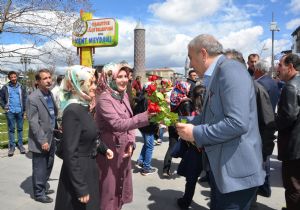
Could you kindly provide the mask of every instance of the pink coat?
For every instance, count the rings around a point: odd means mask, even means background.
[[[134,144],[135,140],[135,133],[134,129],[148,125],[148,116],[147,112],[142,113],[134,116],[133,115],[129,102],[127,94],[124,97],[123,102],[115,99],[107,92],[103,92],[97,97],[96,104],[96,120],[100,133],[101,139],[114,153],[114,158],[111,160],[106,159],[106,157],[102,155],[98,155],[97,160],[99,167],[100,181],[99,185],[100,191],[100,210],[116,210],[121,209],[123,204],[131,202],[133,195],[132,181],[131,162],[131,157],[123,158],[123,156],[128,146]]]

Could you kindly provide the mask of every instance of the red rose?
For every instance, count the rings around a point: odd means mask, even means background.
[[[149,113],[156,113],[160,112],[160,108],[158,104],[156,103],[154,103],[149,100],[148,101],[148,109]]]
[[[148,94],[148,96],[151,96],[154,91],[156,91],[156,85],[152,84],[148,85],[148,87],[146,89],[146,90]]]
[[[159,78],[158,77],[157,75],[151,75],[153,76],[149,76],[148,80],[151,81],[155,81]]]

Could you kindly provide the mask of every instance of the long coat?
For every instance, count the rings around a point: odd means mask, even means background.
[[[114,153],[114,157],[111,161],[102,156],[98,156],[97,160],[99,167],[100,208],[102,210],[116,210],[121,209],[123,204],[131,202],[133,195],[132,181],[131,164],[131,157],[123,158],[123,156],[127,149],[131,145],[135,145],[135,133],[134,129],[148,125],[148,116],[147,111],[134,116],[131,109],[127,94],[125,94],[123,100],[118,100],[114,98],[107,92],[103,92],[97,97],[96,104],[96,121],[100,132],[100,136],[103,141]]]
[[[55,210],[99,210],[99,199],[98,178],[98,169],[96,160],[90,156],[95,147],[95,141],[97,136],[96,125],[92,117],[88,112],[88,108],[75,103],[69,105],[64,111],[62,119],[63,133],[62,147],[63,149],[63,164],[61,170],[57,192],[55,207]],[[89,194],[90,198],[89,202],[86,204],[79,202],[78,198],[88,194]]]

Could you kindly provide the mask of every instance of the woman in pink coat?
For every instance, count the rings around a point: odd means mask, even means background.
[[[118,64],[111,63],[104,66],[99,80],[98,95],[96,101],[96,121],[101,135],[101,139],[115,154],[113,159],[109,161],[101,156],[97,156],[97,162],[99,166],[100,178],[99,177],[100,193],[100,210],[117,210],[121,209],[123,204],[131,202],[133,195],[132,181],[131,162],[131,158],[135,145],[135,131],[134,129],[148,125],[148,121],[149,115],[147,111],[143,113],[133,116],[126,90],[128,82],[128,67]],[[108,85],[106,74],[109,70],[113,71],[112,80]]]

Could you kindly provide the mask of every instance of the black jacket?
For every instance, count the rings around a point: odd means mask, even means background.
[[[278,130],[278,160],[291,160],[300,159],[300,77],[299,72],[296,76],[286,83],[282,90],[278,105],[278,112],[276,117],[276,121]]]
[[[274,148],[274,144],[275,136],[274,134],[276,130],[275,117],[270,98],[268,93],[263,86],[258,83],[259,82],[254,81],[255,93],[256,91],[257,109],[258,119],[259,129],[262,141],[262,152],[264,161],[266,161],[266,157],[272,154]]]
[[[3,109],[7,109],[8,107],[8,97],[9,99],[8,87],[7,87],[10,83],[9,81],[7,84],[3,86],[0,92],[0,104]],[[25,112],[26,109],[25,108],[27,96],[26,90],[24,86],[19,83],[18,84],[20,85],[21,89],[21,101],[20,99],[21,103],[23,112]]]
[[[148,102],[145,96],[145,90],[143,90],[141,94],[136,98],[136,104],[133,110],[134,115],[145,112],[148,108]],[[152,134],[156,134],[158,131],[158,125],[157,123],[149,122],[151,123],[147,126],[139,128],[139,130],[143,133]]]

